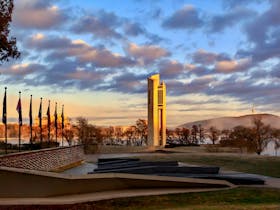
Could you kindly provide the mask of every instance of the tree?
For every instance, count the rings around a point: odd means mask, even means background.
[[[221,140],[229,140],[231,132],[231,130],[227,129],[225,129],[221,131]]]
[[[88,123],[88,120],[82,117],[78,117],[80,118],[77,118],[77,127],[78,137],[80,142],[86,145],[91,144],[96,144],[100,143],[103,139],[103,137],[101,134],[101,130],[95,126],[92,125]]]
[[[274,144],[275,154],[277,157],[277,152],[280,147],[280,129],[273,129],[272,133],[272,137]]]
[[[142,141],[144,141],[146,145],[147,143],[148,129],[148,125],[146,120],[142,119],[138,119],[136,122],[136,130],[140,137],[141,141],[141,143],[143,143]]]
[[[192,142],[190,143],[195,144],[197,144],[198,143],[197,138],[198,130],[198,126],[197,125],[193,125],[191,130]]]
[[[225,146],[229,146],[238,147],[242,152],[242,148],[246,147],[248,152],[249,151],[254,152],[260,155],[267,145],[273,138],[277,140],[279,134],[275,131],[274,133],[273,130],[269,125],[265,125],[262,121],[261,118],[254,118],[253,121],[253,127],[250,127],[238,126],[233,129],[228,136],[228,140],[224,139],[221,143]]]
[[[204,129],[200,123],[198,126],[199,140],[200,143],[203,143],[205,139],[205,133]]]
[[[259,155],[261,154],[261,153],[265,148],[272,137],[272,130],[270,126],[271,125],[264,125],[261,118],[254,118],[253,121],[254,126],[252,129],[254,137],[252,142],[252,146],[255,152]]]
[[[106,130],[106,138],[110,140],[111,144],[113,142],[114,134],[114,128],[115,127],[111,126],[107,128],[106,128],[105,132]]]
[[[0,64],[5,61],[9,61],[9,58],[17,58],[20,56],[20,52],[18,50],[16,44],[16,38],[14,37],[10,37],[9,39],[10,27],[10,23],[12,20],[12,16],[13,6],[14,8],[13,0],[0,0]]]
[[[125,130],[124,134],[127,138],[127,145],[132,145],[132,141],[135,136],[136,132],[136,128],[135,126],[131,126],[129,127]]]
[[[74,138],[74,132],[73,128],[66,128],[68,129],[64,129],[63,135],[67,142],[69,146],[71,146]]]
[[[168,143],[172,143],[172,140],[174,140],[175,132],[175,131],[170,129],[166,129],[166,134]]]
[[[177,135],[179,140],[181,144],[185,144],[186,145],[190,144],[190,135],[191,133],[189,129],[187,128],[176,128],[175,131],[176,135]]]
[[[218,140],[220,132],[216,127],[212,126],[209,128],[209,132],[208,136],[212,142],[212,144],[216,144],[214,143]]]
[[[78,141],[84,144],[87,143],[88,136],[89,136],[88,132],[88,127],[89,127],[87,119],[80,117],[78,117],[77,120],[77,127]]]
[[[248,151],[250,151],[251,145],[250,147],[251,143],[249,142],[253,142],[254,135],[251,128],[249,128],[242,126],[236,126],[231,132],[227,130],[223,132],[225,133],[224,134],[228,135],[228,140],[224,140],[229,143],[228,144],[227,146],[230,146],[235,147],[240,149],[240,152],[243,152],[243,148],[247,148]],[[229,132],[229,134],[226,133]]]
[[[115,130],[115,136],[117,140],[121,140],[121,139],[123,135],[122,129],[120,127],[116,127]]]

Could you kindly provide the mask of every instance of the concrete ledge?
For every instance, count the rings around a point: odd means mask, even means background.
[[[2,205],[6,208],[7,206],[24,205],[36,205],[39,209],[40,205],[58,205],[73,204],[89,202],[96,201],[112,199],[129,197],[146,196],[156,195],[173,194],[183,193],[202,192],[212,191],[225,190],[224,188],[219,188],[197,189],[193,189],[171,188],[162,188],[160,189],[133,189],[123,190],[111,191],[99,192],[83,194],[77,194],[73,195],[61,196],[42,198],[0,198],[0,209]]]
[[[228,182],[220,180],[210,180],[190,178],[169,177],[148,175],[128,174],[111,173],[74,176],[63,174],[58,174],[50,172],[37,171],[24,169],[0,167],[0,198],[32,198],[37,197],[37,198],[61,196],[66,196],[78,194],[93,193],[111,191],[115,191],[143,189],[189,189],[201,189],[218,188],[222,189],[226,188],[230,188],[234,186]]]

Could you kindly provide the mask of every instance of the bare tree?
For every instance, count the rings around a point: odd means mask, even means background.
[[[191,141],[192,144],[197,144],[198,142],[197,138],[198,132],[198,126],[197,125],[193,125],[191,131],[192,140]]]
[[[146,120],[142,119],[138,119],[136,122],[136,131],[140,137],[141,141],[141,145],[144,141],[146,145],[147,143],[148,129],[148,125]]]
[[[82,117],[78,117],[77,120],[77,128],[78,140],[80,143],[87,144],[88,138],[89,127],[88,120]]]
[[[112,144],[114,136],[114,128],[115,127],[111,126],[107,128],[106,129],[106,138],[109,139],[109,140],[111,143]]]
[[[280,129],[273,129],[272,133],[272,137],[274,144],[275,154],[277,157],[277,152],[280,147]]]
[[[205,133],[204,129],[200,123],[198,126],[199,141],[201,143],[203,143],[205,139]]]
[[[64,129],[63,135],[67,142],[69,146],[71,146],[73,142],[74,136],[74,132],[73,128],[66,128],[68,129]]]
[[[254,150],[259,156],[261,153],[265,148],[272,137],[272,130],[270,126],[271,125],[264,125],[261,118],[254,118],[253,121],[254,126],[252,129],[254,135],[253,142],[252,141]]]
[[[176,135],[177,135],[179,140],[181,144],[183,144],[187,145],[191,143],[190,140],[190,135],[191,133],[189,129],[187,128],[176,128],[175,131]]]
[[[243,149],[246,148],[248,152],[249,151],[253,149],[249,149],[253,146],[250,146],[253,141],[254,137],[254,135],[251,128],[249,128],[242,126],[237,126],[231,131],[224,131],[225,134],[228,135],[228,139],[225,139],[225,142],[228,142],[228,146],[239,148],[240,152],[243,152]],[[229,134],[226,133],[229,132]]]
[[[216,127],[212,126],[209,128],[208,138],[209,137],[212,142],[212,144],[216,144],[214,143],[218,140],[220,132]]]
[[[135,126],[131,126],[125,130],[124,134],[127,138],[127,145],[132,145],[133,140],[135,137],[136,132],[136,128]]]
[[[232,131],[231,130],[229,136],[228,133],[225,135],[228,135],[228,140],[224,139],[221,142],[223,145],[237,147],[242,151],[242,148],[246,148],[248,152],[249,151],[257,153],[259,155],[261,154],[269,142],[273,139],[277,139],[279,134],[275,131],[274,133],[273,130],[269,125],[265,125],[262,121],[261,118],[254,118],[253,121],[253,127],[249,127],[239,126],[235,127]]]

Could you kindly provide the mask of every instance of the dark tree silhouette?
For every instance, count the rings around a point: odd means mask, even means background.
[[[148,129],[148,125],[146,120],[142,119],[138,119],[136,122],[136,130],[139,135],[141,140],[141,145],[143,142],[143,141],[147,144]]]
[[[203,143],[205,139],[205,133],[204,129],[200,123],[198,126],[199,140],[200,143]]]
[[[280,147],[280,129],[273,129],[272,134],[273,139],[274,143],[275,154],[277,157],[277,151]]]
[[[239,148],[242,153],[242,148],[246,148],[248,152],[254,152],[260,155],[266,147],[269,142],[273,140],[277,142],[280,137],[280,132],[276,129],[271,128],[270,125],[266,125],[263,123],[261,118],[254,118],[253,121],[253,126],[251,127],[237,126],[231,131],[226,131],[226,134],[220,143],[224,146],[231,146]]]
[[[12,20],[12,14],[14,3],[13,5],[13,0],[0,0],[0,64],[4,62],[5,61],[9,61],[10,58],[17,58],[21,55],[17,48],[16,43],[16,38],[14,37],[9,37],[10,29],[10,23]]]
[[[198,130],[198,126],[197,125],[193,125],[191,131],[192,140],[192,144],[197,144],[198,142],[197,138]]]
[[[220,132],[216,127],[212,126],[209,128],[208,138],[209,137],[212,142],[212,144],[216,144],[215,143],[219,138]]]
[[[270,126],[271,125],[266,125],[263,123],[261,118],[255,118],[254,117],[253,122],[254,127],[252,128],[254,135],[254,139],[252,143],[253,143],[254,150],[259,156],[272,138],[272,130]]]

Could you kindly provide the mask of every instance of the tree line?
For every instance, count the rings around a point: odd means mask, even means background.
[[[186,145],[196,145],[204,143],[208,139],[213,145],[218,144],[223,147],[230,147],[239,148],[242,153],[245,149],[246,152],[253,152],[259,155],[262,153],[267,146],[269,142],[274,142],[276,152],[280,147],[280,129],[274,128],[269,125],[264,124],[261,117],[255,117],[252,121],[253,126],[237,126],[232,129],[219,130],[214,126],[212,126],[208,129],[203,128],[202,125],[194,125],[190,128],[177,128],[173,130],[167,130],[167,141],[169,144]]]
[[[280,129],[274,128],[269,125],[264,124],[261,118],[253,118],[253,127],[237,126],[230,130],[224,130],[220,132],[221,137],[220,144],[223,146],[229,146],[239,148],[241,152],[245,149],[249,152],[254,152],[259,155],[262,153],[267,146],[269,142],[274,142],[274,146],[276,151],[280,148]]]
[[[74,127],[75,132],[77,136],[78,142],[86,145],[93,144],[116,145],[139,146],[143,146],[147,145],[147,129],[148,131],[147,121],[143,119],[138,119],[134,125],[124,128],[120,126],[99,127],[94,125],[90,124],[86,118],[79,117]]]

